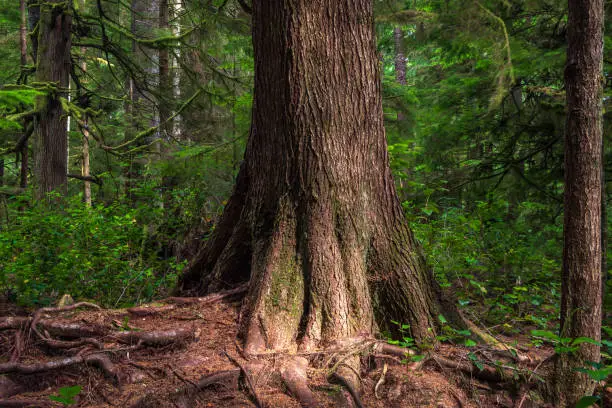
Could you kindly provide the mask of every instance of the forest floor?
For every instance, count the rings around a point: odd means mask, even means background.
[[[299,407],[297,400],[291,397],[278,372],[284,356],[272,354],[249,360],[245,359],[236,340],[239,304],[235,296],[214,296],[190,299],[171,298],[166,301],[129,309],[105,310],[86,304],[82,307],[46,308],[29,315],[15,316],[14,310],[0,319],[0,373],[7,373],[0,377],[0,407],[253,407]],[[466,347],[442,344],[419,362],[402,361],[401,357],[380,353],[366,353],[364,347],[358,351],[362,355],[361,402],[364,407],[431,407],[438,408],[501,407],[526,408],[547,406],[538,400],[538,393],[526,386],[525,378],[532,380],[545,376],[552,349],[548,347],[531,347],[518,341],[518,349],[523,357],[520,362],[498,356],[487,346]],[[342,357],[343,349],[330,353],[313,353],[309,355],[308,382],[317,400],[326,407],[349,407],[356,406],[346,387],[328,382],[325,367]],[[480,371],[469,357],[485,363],[497,361],[498,368]],[[52,395],[64,398],[64,402],[51,401]]]

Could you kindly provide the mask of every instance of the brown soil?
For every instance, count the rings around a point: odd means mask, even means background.
[[[81,407],[250,407],[259,404],[265,407],[299,407],[297,400],[290,396],[279,373],[281,365],[287,356],[276,354],[245,360],[236,338],[239,303],[226,301],[204,302],[183,302],[176,300],[131,309],[113,310],[72,309],[40,313],[39,336],[25,324],[20,331],[10,327],[13,320],[0,316],[0,367],[6,368],[9,361],[25,366],[77,356],[104,355],[111,362],[111,369],[98,362],[83,362],[51,370],[27,374],[12,372],[0,376],[0,406],[63,406],[48,399],[62,387],[78,385],[82,387],[74,406]],[[363,406],[384,408],[401,407],[519,407],[542,407],[536,393],[523,385],[527,376],[537,368],[534,380],[547,364],[539,364],[551,353],[549,349],[523,349],[524,361],[520,363],[523,379],[504,378],[502,382],[488,382],[477,379],[478,369],[472,375],[459,368],[450,368],[441,362],[444,358],[473,368],[467,354],[472,352],[482,361],[504,360],[485,347],[467,348],[441,344],[432,355],[420,362],[402,362],[400,357],[371,353],[362,347],[361,396]],[[347,388],[328,382],[326,369],[343,356],[343,350],[306,355],[310,363],[308,374],[309,385],[322,407],[355,407]],[[55,340],[74,341],[76,336],[84,337],[84,329],[104,347],[97,351],[93,344],[59,347]],[[375,393],[376,385],[381,379],[385,370],[384,381]],[[220,372],[219,376],[211,378],[206,377]],[[506,365],[515,364],[506,359]]]

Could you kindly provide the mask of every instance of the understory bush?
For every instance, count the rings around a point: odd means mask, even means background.
[[[23,210],[19,213],[13,213],[10,220],[0,227],[0,288],[11,295],[22,305],[31,306],[47,305],[57,300],[62,294],[67,293],[77,299],[91,299],[108,306],[121,306],[148,299],[167,293],[182,266],[171,259],[157,259],[147,252],[147,243],[150,235],[149,226],[143,223],[140,211],[118,203],[87,208],[77,196],[63,202],[54,197],[52,205],[40,201],[25,205],[32,202],[27,194],[15,197],[15,205],[21,203]]]

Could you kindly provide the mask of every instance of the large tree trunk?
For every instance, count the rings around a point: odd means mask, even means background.
[[[35,160],[36,192],[38,198],[42,198],[46,193],[55,190],[65,193],[67,189],[67,132],[66,117],[59,99],[65,95],[65,91],[68,85],[70,69],[71,25],[71,16],[70,3],[57,0],[50,0],[40,4],[40,18],[38,24],[38,42],[36,62],[36,81],[52,84],[55,88],[44,96],[38,98],[37,107],[40,111],[36,120],[35,143]]]
[[[601,197],[602,99],[603,25],[604,8],[602,0],[569,0],[567,65],[565,71],[565,79],[567,99],[567,112],[565,153],[564,240],[561,310],[561,336],[570,338],[587,337],[599,341],[601,333],[601,293],[602,289],[601,270]],[[600,348],[594,344],[585,343],[573,354],[559,354],[556,366],[556,402],[559,407],[574,406],[582,396],[593,392],[594,383],[586,374],[578,372],[575,368],[588,367],[590,362],[598,362],[600,358]]]
[[[371,0],[340,1],[318,0],[298,0],[275,2],[256,0],[253,4],[253,40],[255,56],[255,96],[251,134],[236,186],[214,235],[184,275],[181,283],[183,290],[212,291],[251,279],[241,316],[241,333],[247,350],[308,348],[363,334],[373,334],[392,319],[410,324],[414,338],[424,339],[434,334],[438,314],[441,310],[439,289],[405,220],[390,171],[383,122],[379,68],[376,56]]]

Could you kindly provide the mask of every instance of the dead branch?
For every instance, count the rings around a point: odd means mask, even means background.
[[[406,358],[408,356],[413,356],[417,353],[414,350],[394,345],[389,344],[384,342],[379,342],[374,345],[374,353],[388,354],[402,358]]]
[[[94,176],[84,176],[76,174],[67,174],[67,177],[83,181],[91,182],[97,184],[102,187],[103,183],[103,182],[101,178],[97,176],[93,175]]]

